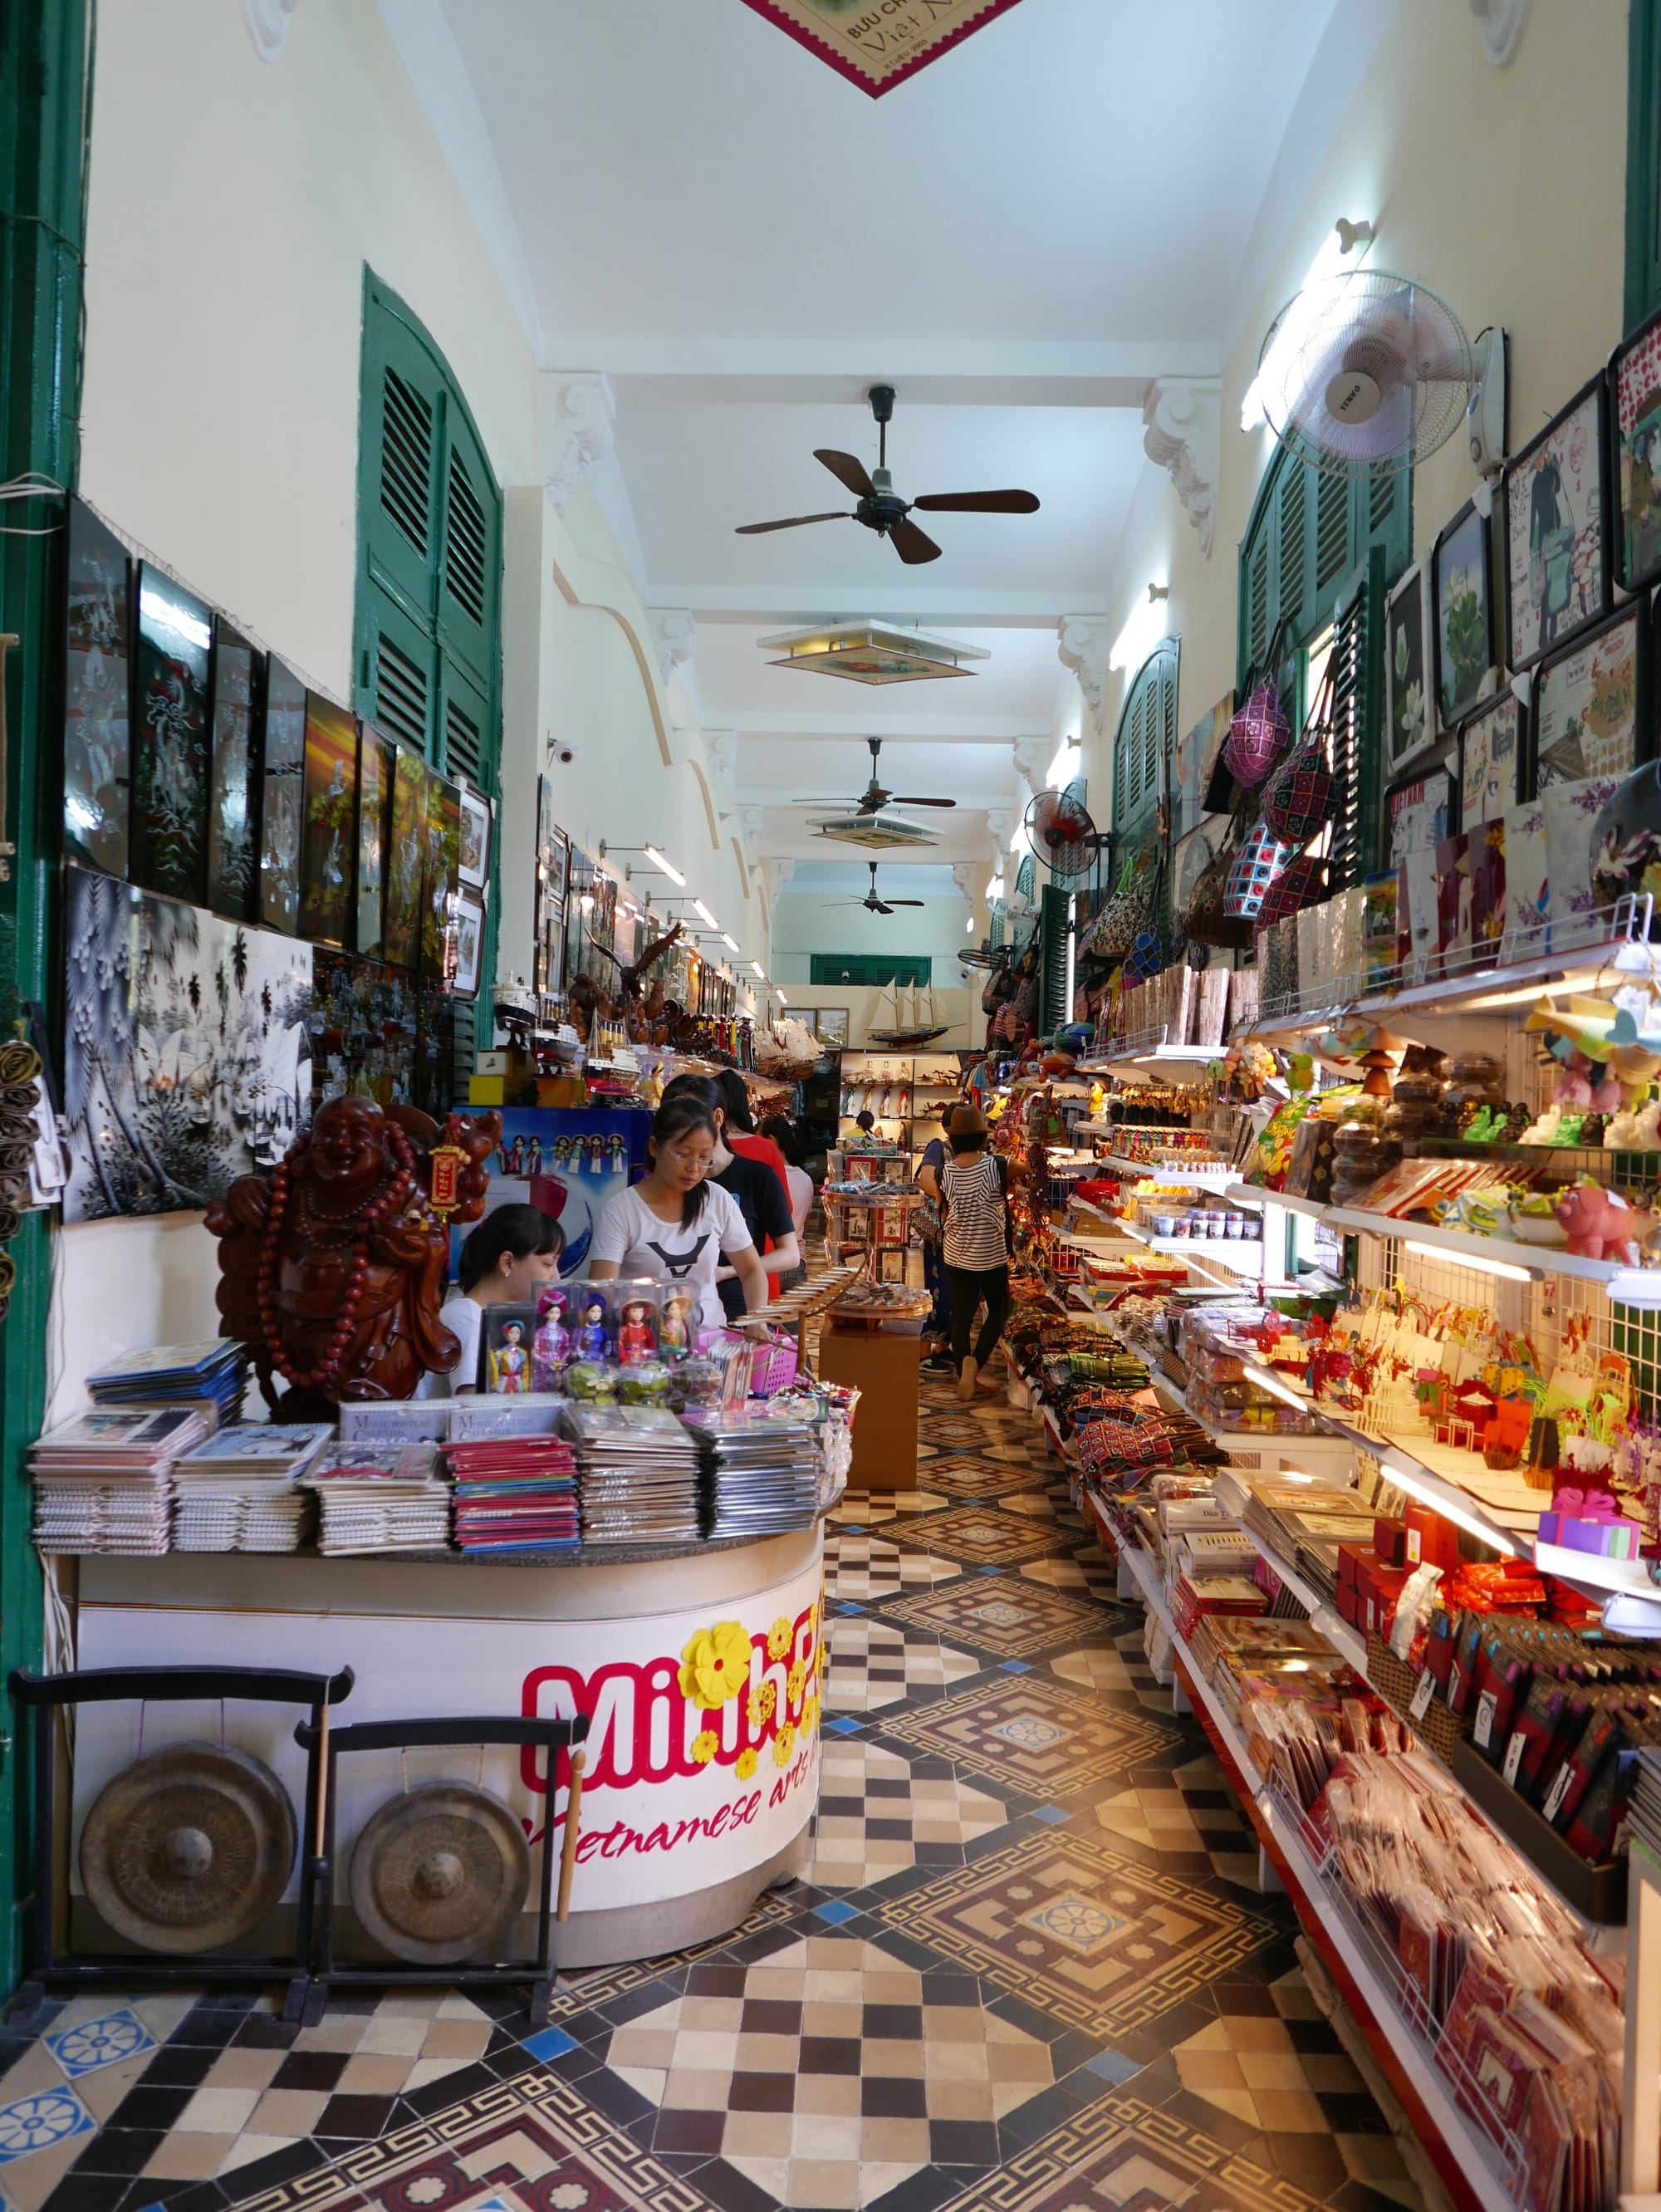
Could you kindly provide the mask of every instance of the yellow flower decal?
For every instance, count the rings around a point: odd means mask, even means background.
[[[772,1680],[764,1680],[751,1693],[748,1702],[747,1715],[749,1724],[752,1729],[761,1729],[772,1716],[776,1707],[776,1686]]]
[[[789,1764],[796,1743],[796,1729],[790,1722],[782,1723],[773,1740],[773,1754],[776,1765],[782,1769]]]
[[[749,1635],[737,1622],[725,1621],[696,1632],[683,1649],[678,1680],[682,1696],[695,1700],[706,1710],[717,1709],[742,1694],[749,1682],[752,1647]]]
[[[768,1632],[767,1646],[769,1657],[776,1661],[783,1659],[789,1650],[793,1638],[792,1624],[786,1618],[781,1617],[775,1620]]]
[[[740,1753],[735,1763],[735,1773],[739,1780],[747,1781],[755,1774],[757,1764],[757,1754],[754,1749],[747,1747]]]
[[[802,1696],[806,1679],[805,1668],[798,1662],[791,1668],[786,1680],[787,1694],[792,1703],[799,1702]]]
[[[809,1692],[803,1704],[800,1722],[800,1731],[803,1736],[810,1734],[817,1723],[820,1702],[816,1693]]]
[[[718,1740],[715,1731],[706,1729],[695,1736],[691,1746],[691,1755],[695,1763],[705,1766],[712,1760],[718,1747]]]

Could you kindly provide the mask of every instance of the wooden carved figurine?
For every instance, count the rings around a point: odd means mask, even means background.
[[[275,1410],[277,1374],[291,1385],[280,1401],[285,1419],[330,1419],[342,1401],[409,1399],[427,1370],[447,1371],[460,1354],[458,1340],[438,1320],[448,1274],[448,1226],[427,1209],[427,1157],[440,1133],[428,1117],[405,1108],[384,1111],[371,1100],[350,1095],[328,1103],[271,1175],[242,1176],[206,1217],[206,1227],[221,1240],[218,1306],[228,1330],[250,1347],[264,1396]],[[488,1160],[500,1138],[500,1117],[450,1117],[442,1135],[468,1157],[457,1178],[456,1223],[476,1219],[483,1211]]]

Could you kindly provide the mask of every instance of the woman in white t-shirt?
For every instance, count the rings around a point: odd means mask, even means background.
[[[655,1115],[649,1146],[651,1165],[646,1178],[610,1200],[594,1232],[590,1279],[647,1279],[689,1291],[698,1299],[700,1325],[719,1328],[725,1321],[715,1274],[723,1257],[730,1264],[743,1289],[746,1310],[755,1310],[767,1302],[767,1276],[742,1212],[730,1193],[708,1181],[717,1153],[717,1129],[712,1113],[700,1098],[685,1094],[664,1103]]]
[[[462,1346],[457,1364],[447,1373],[428,1371],[415,1394],[419,1398],[470,1394],[477,1389],[481,1328],[484,1310],[496,1304],[533,1304],[541,1286],[558,1281],[564,1238],[555,1219],[526,1204],[506,1204],[495,1208],[470,1232],[462,1245],[458,1265],[458,1289],[444,1304],[439,1318]]]

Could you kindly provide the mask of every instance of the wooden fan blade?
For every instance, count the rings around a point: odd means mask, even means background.
[[[760,534],[817,523],[834,519],[854,519],[847,511],[839,510],[736,527],[735,534]]]
[[[923,907],[925,902],[919,899],[901,897],[892,899],[889,902],[890,908],[898,907]]]
[[[1009,489],[924,496],[911,502],[914,508],[928,511],[1014,514],[1028,514],[1039,511],[1040,500],[1028,490]]]
[[[902,520],[891,527],[888,533],[890,540],[902,561],[910,565],[921,564],[940,557],[942,549],[918,527],[908,520]]]
[[[955,808],[955,801],[949,799],[891,795],[888,803],[898,805],[914,806],[926,806],[947,809]]]
[[[834,449],[814,449],[814,457],[836,477],[850,492],[858,498],[874,496],[875,487],[864,464],[856,456]]]
[[[873,910],[882,915],[891,915],[894,910],[893,906],[878,900]]]

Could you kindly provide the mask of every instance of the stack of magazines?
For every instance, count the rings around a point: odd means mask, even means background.
[[[451,1489],[443,1474],[437,1446],[430,1443],[343,1445],[331,1441],[303,1478],[319,1502],[318,1549],[324,1555],[446,1550],[449,1549]]]
[[[554,1556],[575,1553],[579,1547],[576,1461],[571,1443],[549,1435],[509,1435],[451,1443],[447,1454],[455,1484],[455,1537],[462,1552],[473,1555]]]
[[[213,1436],[177,1463],[174,1548],[179,1551],[284,1553],[298,1549],[306,1527],[308,1493],[298,1485],[335,1437],[331,1425],[321,1424],[288,1425],[236,1424]]]
[[[818,1506],[821,1462],[813,1423],[807,1417],[778,1418],[759,1405],[723,1413],[714,1408],[688,1411],[712,1483],[713,1518],[708,1534],[718,1539],[777,1534],[810,1527]]]
[[[207,1425],[210,1430],[239,1417],[249,1366],[244,1347],[234,1339],[220,1338],[198,1343],[157,1346],[122,1355],[87,1377],[87,1389],[96,1405],[197,1401],[209,1409]]]
[[[203,1442],[210,1418],[196,1407],[98,1408],[82,1413],[44,1435],[32,1450],[31,1468],[36,1492],[34,1532],[37,1547],[43,1554],[106,1553],[153,1555],[168,1551],[172,1516],[173,1471],[178,1458]]]
[[[575,1444],[582,1534],[585,1546],[625,1543],[662,1544],[695,1540],[706,1532],[706,1480],[700,1468],[700,1446],[690,1431],[665,1407],[609,1403],[573,1403],[564,1419]]]

